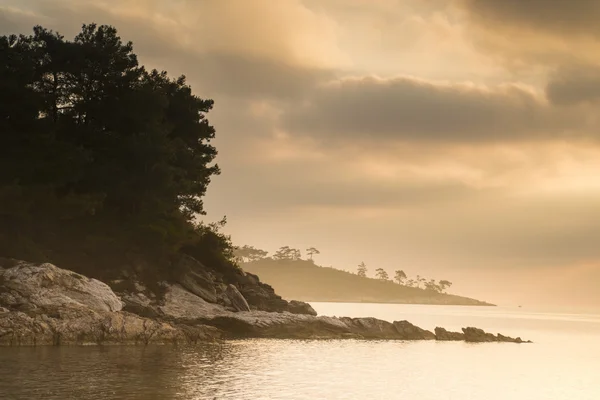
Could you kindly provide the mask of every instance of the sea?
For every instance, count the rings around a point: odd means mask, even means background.
[[[480,400],[600,400],[600,314],[536,312],[525,308],[335,303],[311,303],[319,314],[356,317],[371,316],[391,321],[404,319],[431,331],[438,325],[454,331],[469,325],[488,331],[533,340],[532,344],[417,341],[330,340],[284,340],[262,339],[228,341],[191,347],[151,346],[0,348],[0,400],[53,400],[82,399],[164,400],[227,399],[246,400],[273,399],[306,400],[325,399]]]

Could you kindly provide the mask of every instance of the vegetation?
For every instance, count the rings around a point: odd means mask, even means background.
[[[187,251],[202,261],[232,266],[233,248],[228,237],[218,232],[225,221],[208,225],[196,221],[196,216],[204,214],[202,199],[213,175],[220,173],[218,166],[213,163],[218,151],[209,143],[215,136],[215,130],[206,119],[214,101],[195,97],[184,76],[172,79],[164,71],[148,70],[139,65],[131,42],[124,43],[112,26],[83,25],[81,32],[71,42],[55,32],[36,26],[31,36],[0,36],[0,255],[37,261],[54,261],[64,267],[95,276],[111,274],[122,269],[124,260],[138,265],[153,264],[145,269],[156,274],[166,273],[172,256]]]
[[[352,273],[328,267],[322,267],[317,265],[310,260],[279,260],[268,257],[241,264],[242,268],[247,271],[258,275],[264,281],[273,286],[277,293],[287,298],[292,298],[304,301],[368,302],[426,304],[483,305],[487,304],[473,299],[442,293],[431,289],[412,287],[395,283],[389,280],[368,278]]]
[[[297,261],[302,260],[300,250],[287,246],[280,247],[271,258],[268,257],[268,252],[248,245],[240,247],[236,247],[234,251],[235,259],[240,263],[249,263],[257,261],[269,259],[280,261]],[[394,280],[397,284],[409,287],[419,288],[439,293],[444,293],[453,283],[445,279],[437,282],[433,279],[427,280],[419,275],[414,279],[409,279],[406,273],[402,270],[395,270]],[[378,280],[386,281],[390,281],[387,271],[382,268],[375,269],[375,275]],[[358,266],[356,274],[360,277],[367,278],[368,269],[365,263],[361,262]],[[321,253],[316,248],[311,247],[306,251],[309,256],[308,261],[313,262],[312,255]]]

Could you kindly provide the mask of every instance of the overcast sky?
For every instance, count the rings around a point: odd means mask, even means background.
[[[131,39],[142,64],[166,70],[173,76],[185,74],[198,96],[215,99],[215,109],[207,116],[217,130],[218,162],[223,172],[212,183],[205,203],[209,221],[228,216],[227,230],[237,244],[248,244],[271,251],[284,244],[302,249],[313,245],[323,252],[315,259],[324,265],[352,271],[363,260],[372,271],[379,267],[455,282],[452,292],[506,305],[600,307],[600,49],[600,1],[584,0],[183,0],[0,0],[0,33],[29,33],[36,23],[72,38],[84,23],[114,24],[125,41]]]

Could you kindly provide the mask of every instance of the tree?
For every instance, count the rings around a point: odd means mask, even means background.
[[[406,282],[406,286],[411,287],[416,287],[417,284],[415,280],[414,279],[410,279]]]
[[[365,263],[363,262],[362,262],[358,265],[357,274],[358,276],[365,277],[367,276],[367,267]]]
[[[440,291],[445,293],[446,289],[452,286],[452,282],[451,282],[447,280],[440,280],[439,283]]]
[[[313,255],[317,255],[320,254],[320,251],[313,247],[309,247],[311,248],[306,249],[306,254],[310,255],[309,256],[310,261],[311,260],[313,259]]]
[[[237,259],[241,262],[248,262],[257,261],[265,258],[268,254],[268,252],[260,249],[258,249],[252,246],[244,245],[244,246],[235,248],[234,253]]]
[[[388,274],[384,269],[380,268],[376,269],[376,275],[378,279],[383,280],[389,280],[389,278]]]
[[[424,284],[426,281],[427,280],[419,275],[417,275],[416,278],[416,287],[421,288],[421,285],[425,286],[424,285]]]
[[[209,143],[216,135],[205,116],[213,108],[213,101],[200,98],[193,94],[184,76],[172,80],[164,71],[149,71],[139,65],[131,42],[124,43],[112,26],[87,24],[72,41],[39,26],[34,27],[32,36],[0,37],[0,188],[0,253],[6,256],[44,261],[50,258],[66,267],[81,269],[81,265],[102,264],[103,269],[120,265],[119,261],[132,253],[141,254],[167,267],[170,256],[203,235],[197,228],[196,217],[204,214],[202,199],[213,175],[219,174],[219,167],[213,163],[218,151]],[[82,259],[74,259],[76,251]]]
[[[407,278],[407,277],[406,273],[402,270],[396,270],[395,273],[394,279],[400,284],[402,285]]]
[[[282,246],[277,250],[273,256],[274,260],[294,260],[292,261],[298,260],[302,257],[301,256],[300,250],[292,248],[288,246]]]
[[[429,281],[425,282],[424,287],[425,285],[425,290],[437,292],[441,292],[441,287],[437,284],[436,283],[434,279],[430,279]]]

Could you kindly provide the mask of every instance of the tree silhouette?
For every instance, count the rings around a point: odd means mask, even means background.
[[[407,278],[407,277],[406,273],[402,270],[396,270],[395,273],[394,278],[398,283],[402,285]]]
[[[172,80],[165,72],[149,71],[139,65],[131,42],[124,43],[112,26],[89,24],[71,41],[52,31],[36,26],[30,36],[21,35],[17,41],[5,36],[0,37],[0,200],[0,253],[6,256],[63,262],[65,267],[97,263],[107,267],[120,265],[114,262],[134,252],[165,266],[169,256],[184,246],[190,246],[207,232],[195,227],[195,217],[204,213],[202,200],[212,176],[219,173],[219,167],[212,163],[218,151],[209,143],[216,135],[205,115],[213,108],[213,101],[199,98],[193,94],[184,76]],[[77,251],[83,260],[72,259]]]
[[[383,280],[389,280],[389,278],[388,274],[384,269],[380,268],[376,269],[376,275],[378,279]]]
[[[260,249],[258,249],[252,246],[244,245],[244,246],[235,248],[234,253],[235,257],[242,262],[248,262],[257,261],[265,258],[268,254],[268,252]]]
[[[298,260],[301,258],[301,254],[300,250],[292,248],[288,246],[281,246],[275,253],[273,257],[276,260]]]
[[[313,255],[317,255],[320,254],[320,251],[317,249],[313,247],[309,247],[311,248],[306,249],[306,254],[310,255],[309,256],[310,261],[311,260],[313,259]]]
[[[358,265],[357,274],[358,276],[365,277],[367,276],[367,267],[365,263],[363,262],[362,262]]]
[[[442,292],[445,292],[447,288],[451,287],[453,283],[447,280],[440,280],[439,283],[440,288]]]

